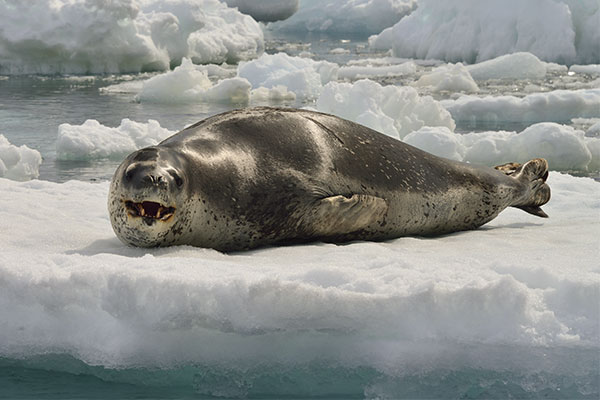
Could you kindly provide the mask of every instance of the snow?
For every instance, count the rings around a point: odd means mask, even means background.
[[[236,7],[240,12],[252,16],[255,20],[263,22],[270,22],[287,19],[291,16],[298,10],[299,0],[262,0],[258,1],[254,0],[222,0],[230,7]]]
[[[597,63],[600,58],[598,23],[600,16],[600,6],[596,0],[579,1],[549,0],[532,0],[524,2],[519,0],[508,0],[501,2],[493,0],[465,0],[446,2],[435,0],[420,0],[415,11],[397,22],[393,27],[370,39],[371,46],[376,49],[392,49],[394,55],[401,57],[442,59],[447,61],[475,63],[491,59],[502,55],[525,51],[532,53],[542,60],[570,64],[577,62],[588,64]]]
[[[271,54],[264,54],[255,60],[240,63],[238,70],[238,77],[247,79],[255,89],[260,87],[273,88],[277,86],[285,86],[287,90],[293,92],[297,97],[310,100],[318,97],[324,84],[336,79],[339,68],[337,64],[325,61],[316,61],[306,58],[290,56],[284,53]]]
[[[530,126],[521,132],[493,131],[457,134],[444,127],[425,127],[407,135],[402,141],[439,156],[456,160],[491,166],[499,165],[509,162],[518,162],[523,163],[531,159],[539,157],[547,159],[551,170],[564,171],[574,171],[594,173],[600,172],[600,138],[586,137],[584,132],[571,127],[554,123],[538,123]]]
[[[345,245],[313,244],[270,248],[228,255],[211,250],[187,247],[136,249],[121,244],[112,232],[106,210],[107,182],[97,184],[75,181],[59,184],[44,181],[16,182],[0,178],[1,228],[0,282],[0,357],[25,358],[51,353],[66,353],[89,364],[108,368],[145,367],[165,369],[183,365],[219,366],[231,371],[244,371],[258,364],[284,369],[317,361],[344,367],[366,366],[393,376],[425,373],[435,367],[451,370],[466,368],[523,371],[525,375],[547,370],[568,376],[588,373],[597,363],[599,333],[600,275],[598,268],[600,185],[592,180],[552,172],[548,180],[554,196],[545,209],[551,217],[545,221],[512,208],[481,229],[433,238],[408,237],[379,243],[357,242]]]
[[[456,64],[447,64],[436,68],[429,73],[423,74],[414,84],[414,86],[428,86],[434,92],[448,91],[455,92],[477,92],[479,89],[470,72],[461,62]]]
[[[316,103],[318,111],[329,113],[357,122],[383,133],[396,138],[401,138],[413,131],[425,126],[444,126],[453,131],[455,127],[455,123],[448,112],[439,103],[429,96],[420,96],[413,87],[383,86],[371,80],[365,79],[350,83],[331,82],[325,86]]]
[[[111,2],[93,2],[82,0],[35,0],[24,2],[0,2],[0,74],[57,73],[79,73],[133,72],[168,69],[171,63],[178,64],[182,57],[189,57],[196,63],[208,63],[235,62],[256,57],[264,47],[262,30],[256,21],[216,0],[173,0],[166,2],[155,0],[123,0]]]
[[[298,11],[289,18],[269,25],[269,29],[285,31],[334,32],[343,32],[364,33],[368,34],[380,32],[384,28],[391,26],[404,16],[410,13],[417,5],[417,0],[354,0],[350,1],[340,0],[302,0]]]
[[[547,70],[544,62],[540,61],[538,57],[528,52],[520,52],[501,56],[487,61],[468,66],[467,68],[473,78],[477,80],[500,79],[543,79],[546,75]]]
[[[120,126],[114,128],[105,126],[95,120],[86,120],[82,125],[73,125],[66,123],[61,124],[58,129],[58,136],[56,144],[57,160],[86,160],[106,158],[119,159],[136,150],[145,147],[155,145],[175,132],[161,127],[157,121],[151,119],[146,123],[135,122],[128,119],[122,119]]]
[[[511,121],[516,122],[564,122],[576,118],[587,118],[600,117],[600,89],[586,89],[584,90],[557,90],[545,93],[533,93],[521,98],[513,96],[493,96],[479,97],[471,95],[464,95],[455,100],[442,100],[441,104],[450,112],[455,121],[468,121],[474,124],[485,122]]]
[[[8,139],[4,135],[0,134],[0,178],[5,178],[20,181],[24,181],[37,178],[39,175],[39,168],[42,162],[42,157],[39,152],[24,145],[18,147],[10,143]]]

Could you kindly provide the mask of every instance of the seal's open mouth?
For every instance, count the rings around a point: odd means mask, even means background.
[[[175,207],[164,206],[159,203],[150,201],[144,201],[139,203],[131,201],[125,201],[125,206],[130,216],[138,217],[142,217],[145,219],[151,219],[165,221],[172,217],[175,211]]]

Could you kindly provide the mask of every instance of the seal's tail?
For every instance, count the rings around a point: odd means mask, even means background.
[[[546,160],[541,158],[537,158],[529,161],[524,164],[514,163],[509,163],[494,167],[498,170],[522,182],[525,187],[525,193],[512,206],[519,208],[527,212],[537,216],[546,218],[549,216],[540,208],[550,200],[551,192],[549,187],[545,182],[548,176],[548,164]]]

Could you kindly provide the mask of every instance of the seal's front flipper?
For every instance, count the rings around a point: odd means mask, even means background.
[[[512,206],[519,208],[531,214],[541,217],[547,218],[549,216],[539,207],[545,204],[550,200],[551,192],[549,186],[545,183],[548,176],[548,164],[546,160],[541,158],[537,158],[529,161],[523,165],[516,163],[510,163],[495,167],[495,168],[520,181],[524,186],[524,194]]]
[[[382,223],[388,208],[388,205],[384,199],[373,196],[361,194],[354,194],[349,197],[340,195],[328,197],[319,200],[310,214],[310,226],[314,234],[322,237],[337,236],[365,229],[370,225],[377,223]]]

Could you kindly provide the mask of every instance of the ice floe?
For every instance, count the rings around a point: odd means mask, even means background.
[[[85,160],[105,158],[120,158],[140,148],[155,145],[175,132],[162,127],[156,120],[150,120],[146,123],[135,122],[124,118],[119,126],[114,128],[105,126],[94,120],[88,120],[79,126],[65,123],[59,126],[56,145],[57,159],[62,160]]]
[[[307,99],[317,99],[324,84],[337,79],[339,65],[325,61],[315,61],[309,58],[293,57],[283,53],[278,53],[273,55],[265,54],[254,60],[240,63],[238,70],[238,76],[246,79],[251,83],[253,88],[263,87],[268,88],[273,88],[277,86],[285,86],[287,90],[295,93],[297,97]]]
[[[338,71],[338,79],[345,79],[352,80],[366,78],[408,75],[415,74],[417,70],[416,64],[412,61],[409,61],[390,65],[365,65],[364,63],[360,65],[357,64],[344,66],[340,67]]]
[[[416,86],[427,86],[434,92],[448,91],[453,92],[477,92],[479,88],[467,68],[461,63],[455,64],[446,64],[438,67],[428,73],[423,74],[413,85]]]
[[[498,79],[543,79],[546,75],[547,70],[544,62],[540,61],[538,57],[528,52],[517,52],[519,53],[508,54],[472,65],[466,67],[473,78],[477,80]]]
[[[533,93],[521,98],[513,96],[491,96],[479,97],[471,95],[464,95],[455,100],[442,100],[441,104],[450,112],[455,121],[466,121],[475,126],[481,123],[507,122],[507,121],[532,123],[539,122],[565,122],[575,118],[585,118],[600,117],[600,89],[587,89],[585,90],[557,90],[545,93]]]
[[[88,364],[86,374],[94,373],[90,366],[101,366],[103,370],[142,367],[164,371],[196,364],[205,369],[224,367],[228,377],[240,375],[249,386],[256,379],[269,379],[269,371],[323,363],[340,368],[368,368],[391,377],[430,372],[434,367],[448,371],[482,369],[528,375],[546,371],[578,381],[598,365],[600,278],[597,265],[600,201],[600,185],[589,178],[577,178],[552,172],[548,180],[554,195],[545,208],[551,218],[543,220],[511,208],[481,229],[433,238],[403,238],[377,243],[357,242],[341,246],[326,244],[276,247],[229,255],[198,248],[135,249],[121,244],[112,232],[106,209],[107,182],[97,184],[75,181],[59,184],[44,181],[16,182],[0,178],[0,239],[3,249],[0,253],[0,356],[28,360],[48,353],[69,355]],[[119,377],[121,383],[137,377],[136,373]]]
[[[420,96],[413,87],[383,86],[371,80],[364,79],[351,83],[331,82],[325,86],[316,103],[317,110],[339,116],[362,124],[393,137],[401,138],[413,131],[425,126],[445,126],[451,130],[455,129],[455,124],[449,113],[436,101],[429,96]]]
[[[206,70],[197,68],[189,59],[184,58],[181,65],[170,71],[153,77],[143,82],[139,92],[136,96],[136,100],[144,102],[179,103],[201,102],[205,101],[233,103],[246,103],[249,99],[251,84],[245,79],[237,77],[223,79],[213,84],[209,78]]]
[[[39,168],[42,162],[42,157],[39,152],[24,145],[18,146],[11,144],[5,136],[0,133],[0,178],[5,178],[20,181],[24,181],[37,178],[39,175]]]
[[[600,171],[600,138],[586,137],[584,132],[571,127],[554,123],[538,123],[530,126],[521,132],[496,131],[478,132],[463,134],[457,134],[444,127],[425,127],[409,134],[403,139],[405,142],[442,157],[491,166],[499,165],[509,162],[525,162],[533,158],[541,157],[548,159],[550,170],[596,172]]]
[[[594,75],[600,75],[600,64],[591,64],[587,65],[572,65],[568,68],[570,72],[587,74]]]

